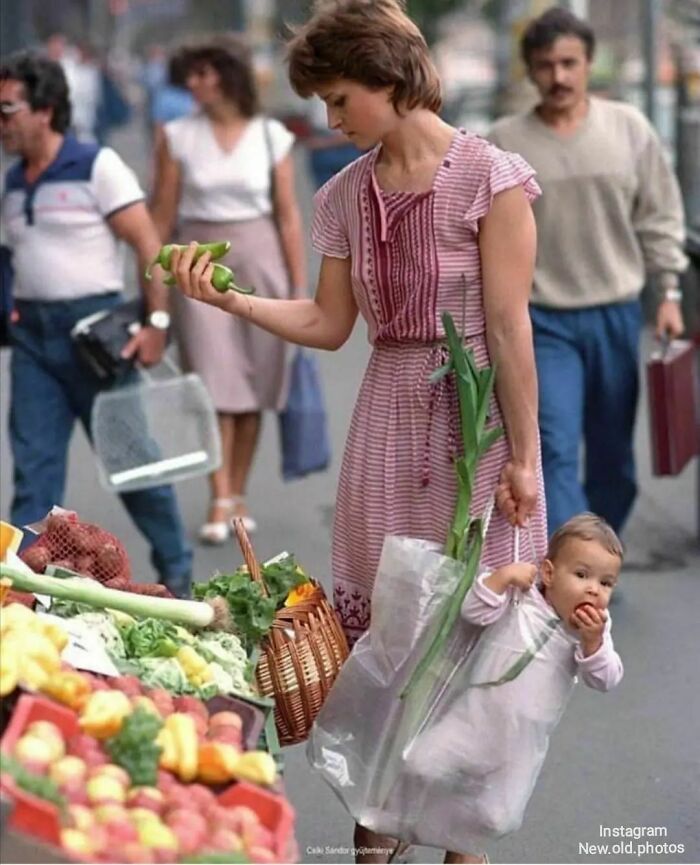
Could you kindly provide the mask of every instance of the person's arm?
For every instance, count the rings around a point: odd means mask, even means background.
[[[275,208],[283,253],[291,281],[292,296],[296,298],[304,298],[307,290],[307,277],[301,215],[297,202],[294,181],[294,166],[292,156],[287,154],[275,167]]]
[[[469,590],[462,605],[461,614],[464,620],[476,626],[483,627],[493,624],[501,618],[513,598],[516,588],[526,592],[533,584],[537,571],[536,566],[525,563],[514,563],[491,572],[487,571],[477,576]]]
[[[161,125],[155,129],[155,167],[152,202],[149,208],[161,242],[170,242],[175,225],[181,188],[181,169],[178,161],[174,159],[168,147],[167,138]]]
[[[621,659],[614,647],[611,635],[611,621],[606,615],[597,641],[592,638],[587,644],[585,638],[584,627],[578,627],[582,634],[581,645],[575,650],[575,660],[578,667],[578,671],[586,685],[594,690],[607,691],[618,685],[623,676],[624,670]],[[593,632],[593,628],[589,626],[589,631]],[[597,648],[591,651],[596,644]]]
[[[656,319],[657,336],[667,335],[672,338],[680,336],[684,329],[679,294],[679,274],[686,269],[688,262],[683,250],[685,228],[682,198],[676,177],[664,154],[661,142],[653,129],[645,122],[647,129],[647,141],[637,161],[638,192],[632,215],[634,228],[642,248],[647,272],[657,276],[660,293]]]
[[[502,471],[496,494],[496,502],[500,510],[512,524],[524,525],[535,509],[537,498],[538,421],[537,416],[538,398],[532,333],[528,305],[534,270],[536,243],[536,229],[533,213],[522,188],[518,186],[497,194],[487,214],[482,220],[479,235],[487,341],[492,363],[496,366],[496,391],[503,414],[511,458]]]
[[[358,313],[351,285],[351,259],[323,256],[316,293],[313,299],[282,300],[245,295],[232,291],[220,293],[211,284],[213,269],[208,252],[192,266],[196,244],[192,243],[184,252],[174,251],[172,269],[179,288],[186,296],[217,307],[251,321],[263,329],[289,342],[313,348],[336,350],[346,342],[352,332]]]
[[[159,268],[154,270],[152,280],[147,281],[144,276],[145,270],[158,254],[161,244],[157,231],[144,202],[137,202],[116,212],[107,220],[113,232],[132,247],[137,258],[141,287],[145,302],[146,316],[155,311],[168,311],[168,289],[163,283],[163,274]],[[126,345],[123,352],[124,357],[136,356],[145,367],[159,363],[165,349],[168,332],[145,325]]]

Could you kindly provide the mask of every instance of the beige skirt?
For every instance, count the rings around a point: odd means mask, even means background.
[[[175,289],[173,301],[175,333],[184,369],[197,373],[203,380],[218,412],[233,414],[283,408],[286,401],[288,381],[287,346],[283,341],[242,319],[203,303],[185,297]],[[276,229],[271,219],[265,217],[248,221],[221,223],[186,221],[178,228],[179,243],[231,241],[231,250],[220,262],[233,269],[238,285],[254,287],[258,296],[282,299],[289,297],[289,282]]]

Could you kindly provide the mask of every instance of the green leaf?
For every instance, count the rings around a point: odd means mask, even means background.
[[[479,457],[483,456],[494,443],[504,435],[504,429],[499,426],[486,431],[483,435],[479,447]]]
[[[453,367],[451,362],[449,362],[444,365],[434,370],[429,377],[429,382],[434,385],[447,376],[452,371]]]
[[[477,429],[481,432],[484,428],[486,422],[491,395],[494,386],[496,370],[495,366],[485,370],[485,374],[481,383],[480,392],[480,403],[477,414],[476,423]]]

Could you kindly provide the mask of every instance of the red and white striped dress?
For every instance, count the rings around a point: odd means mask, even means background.
[[[369,626],[371,593],[384,538],[389,533],[445,542],[456,502],[456,481],[453,459],[461,444],[457,399],[452,376],[433,386],[428,377],[447,357],[441,313],[449,310],[481,365],[490,363],[485,336],[480,254],[478,244],[479,221],[489,210],[494,194],[520,184],[531,201],[540,193],[531,167],[519,156],[501,151],[480,137],[459,130],[438,170],[431,190],[425,193],[384,192],[378,185],[374,169],[379,146],[336,175],[317,193],[312,237],[314,248],[323,255],[352,259],[352,288],[361,313],[366,321],[373,350],[353,414],[340,476],[335,516],[332,560],[335,604],[351,643]],[[500,439],[482,459],[473,496],[473,514],[483,513],[510,452],[506,438]],[[486,539],[483,566],[496,567],[513,560],[513,529],[496,511]],[[540,495],[533,528],[537,556],[543,556],[546,545],[545,502],[540,470]],[[490,423],[502,424],[501,412],[494,397]]]

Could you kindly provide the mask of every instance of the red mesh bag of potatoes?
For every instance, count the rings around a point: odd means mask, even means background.
[[[131,580],[131,569],[127,554],[122,544],[115,536],[96,525],[81,521],[76,513],[54,507],[45,519],[31,527],[40,532],[38,540],[20,554],[20,558],[37,573],[43,573],[49,564],[64,567],[107,584],[114,580],[126,582]]]

